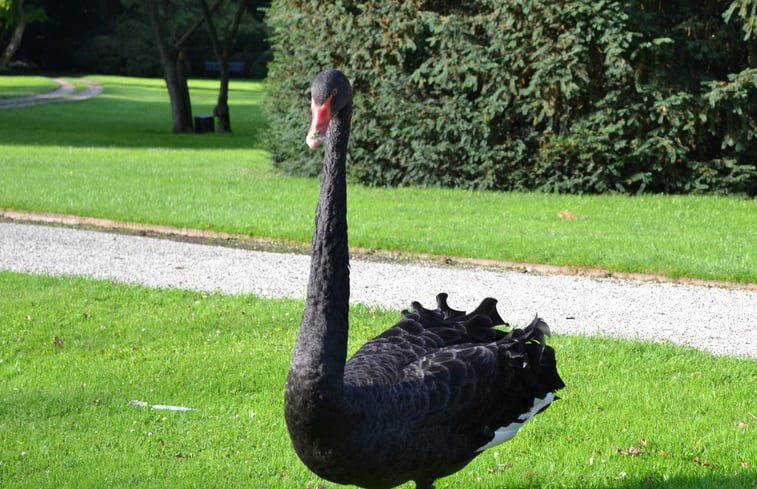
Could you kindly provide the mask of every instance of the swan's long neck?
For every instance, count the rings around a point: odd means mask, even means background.
[[[311,264],[306,303],[295,347],[286,388],[286,415],[290,430],[299,431],[308,438],[333,439],[335,427],[343,426],[343,375],[346,358],[348,326],[349,282],[346,193],[346,154],[350,128],[351,106],[347,106],[335,115],[330,124],[327,135],[319,201],[316,213],[315,229],[312,241]]]
[[[306,303],[298,338],[296,353],[311,360],[325,380],[333,381],[341,387],[347,347],[349,288],[349,272],[347,231],[346,168],[346,152],[350,126],[349,109],[343,109],[331,121],[327,135],[320,194],[315,221],[315,229],[312,241],[311,264]]]

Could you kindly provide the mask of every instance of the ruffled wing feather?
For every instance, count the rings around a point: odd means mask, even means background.
[[[374,430],[388,429],[377,425],[384,421],[397,424],[391,427],[400,442],[419,451],[431,442],[441,466],[452,462],[465,464],[477,454],[477,450],[492,440],[497,429],[513,421],[533,407],[535,399],[563,386],[554,366],[554,352],[544,342],[550,332],[546,323],[537,318],[526,328],[505,332],[495,327],[505,324],[496,309],[496,299],[485,299],[471,314],[451,309],[446,302],[446,293],[437,297],[438,309],[431,310],[413,302],[413,312],[405,311],[400,322],[358,350],[345,366],[345,386],[354,392],[359,391],[365,409],[372,398],[376,399],[376,420],[371,424]]]

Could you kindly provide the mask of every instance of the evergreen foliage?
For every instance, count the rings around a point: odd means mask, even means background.
[[[402,0],[393,2],[376,0],[274,0],[267,14],[274,52],[269,79],[274,163],[289,173],[317,175],[320,157],[303,149],[309,116],[308,86],[318,70],[338,66],[352,79],[356,94],[350,169],[352,178],[370,185],[435,185],[490,189],[601,193],[608,192],[735,193],[756,195],[757,186],[757,0],[709,1],[612,0],[559,2],[532,0]]]

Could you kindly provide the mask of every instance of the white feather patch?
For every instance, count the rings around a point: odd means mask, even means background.
[[[555,395],[550,392],[543,398],[535,398],[532,408],[528,411],[520,415],[516,421],[501,427],[495,430],[493,439],[485,445],[478,449],[477,452],[480,452],[505,442],[511,439],[516,435],[520,428],[526,424],[532,417],[545,408],[555,399]]]

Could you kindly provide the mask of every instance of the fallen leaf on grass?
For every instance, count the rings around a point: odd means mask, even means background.
[[[643,450],[634,446],[630,446],[628,450],[628,454],[631,456],[635,456],[640,455],[644,453]]]
[[[748,468],[749,466],[748,462],[745,460],[739,460],[739,465],[743,468]]]
[[[497,466],[495,467],[490,467],[486,470],[488,474],[493,474],[512,468],[512,464],[497,464]]]
[[[581,219],[582,215],[576,214],[568,210],[562,210],[558,212],[558,216],[560,219],[567,220],[577,220]]]
[[[710,461],[706,460],[702,460],[697,456],[692,460],[697,464],[702,467],[711,467],[713,466]]]
[[[57,336],[55,336],[53,340],[53,344],[57,347],[61,349],[64,349],[64,340]]]
[[[621,472],[617,475],[619,476],[614,477],[614,480],[621,480],[627,477],[627,473],[624,471]]]
[[[613,443],[613,449],[619,454],[625,456],[639,456],[645,452],[640,448],[636,447],[632,445],[627,449],[617,447]],[[642,445],[646,447],[646,441],[642,439]]]

